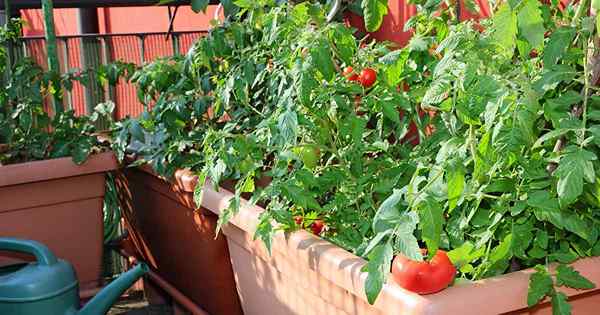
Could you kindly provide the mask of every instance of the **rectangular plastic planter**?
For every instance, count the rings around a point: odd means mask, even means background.
[[[526,300],[530,270],[516,272],[467,284],[456,285],[436,294],[422,296],[402,289],[390,280],[384,287],[375,304],[368,305],[363,287],[367,275],[360,271],[367,261],[303,230],[286,235],[280,232],[274,237],[271,256],[261,241],[253,239],[259,215],[265,209],[243,203],[242,209],[223,230],[226,235],[239,294],[246,315],[272,314],[349,314],[378,314],[382,315],[439,314],[483,315],[488,314],[552,314],[549,302],[527,309]],[[564,290],[573,306],[573,314],[597,314],[600,304],[600,257],[581,259],[572,265],[599,287],[589,291]],[[217,214],[228,206],[232,193],[223,189],[216,192],[208,182],[204,187],[203,207]],[[183,191],[192,192],[197,180],[190,172],[178,172],[178,181]]]
[[[236,289],[226,240],[222,234],[215,238],[217,215],[204,209],[197,209],[193,200],[193,192],[183,191],[178,184],[173,183],[154,174],[149,167],[125,169],[124,176],[119,176],[118,186],[123,204],[129,204],[125,208],[126,219],[131,230],[131,237],[138,255],[154,268],[158,274],[171,285],[175,287],[184,295],[210,314],[237,315],[242,314],[242,310]]]
[[[80,282],[80,290],[85,291],[93,290],[101,285],[101,279],[103,244],[103,203],[105,191],[105,173],[117,169],[117,162],[112,151],[91,156],[83,165],[75,165],[70,157],[0,166],[0,236],[24,238],[39,241],[47,245],[58,257],[66,260],[73,264]],[[29,257],[0,252],[0,266],[20,262]]]

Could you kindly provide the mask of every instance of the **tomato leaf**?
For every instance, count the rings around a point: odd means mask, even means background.
[[[203,12],[205,13],[209,3],[209,0],[191,0],[191,5],[192,11],[196,13]]]
[[[268,251],[269,255],[271,255],[272,242],[273,230],[272,219],[269,212],[265,211],[260,214],[259,218],[259,222],[256,228],[256,230],[253,238],[254,240],[258,239],[262,240],[266,247]]]
[[[512,255],[512,247],[513,237],[512,233],[507,235],[506,235],[499,245],[494,248],[491,252],[489,256],[489,261],[487,262],[488,268],[487,266],[486,276],[494,276],[500,274],[504,272],[508,266],[508,262]]]
[[[554,176],[559,178],[557,185],[557,191],[559,199],[561,205],[567,205],[576,201],[578,197],[582,194],[583,190],[584,179],[589,182],[595,182],[595,174],[592,162],[597,157],[593,153],[577,147],[569,149],[562,157],[556,170]]]
[[[550,294],[554,291],[553,280],[544,267],[538,266],[535,273],[531,274],[529,280],[529,284],[527,300],[528,306],[531,307],[535,305],[539,302],[546,296]]]
[[[361,6],[363,10],[364,17],[365,23],[365,27],[368,32],[373,32],[377,31],[380,27],[383,21],[383,17],[388,13],[387,0],[362,0]]]
[[[374,216],[373,221],[373,230],[377,233],[383,232],[394,227],[402,218],[402,216],[397,206],[401,199],[403,195],[402,190],[394,189],[393,193],[386,199],[382,202]]]
[[[313,67],[322,74],[325,79],[329,81],[333,79],[335,74],[335,67],[332,58],[332,53],[331,49],[329,45],[325,40],[320,40],[310,51]]]
[[[390,243],[380,245],[376,246],[368,257],[369,259],[363,270],[369,273],[368,274],[365,284],[365,292],[369,303],[374,304],[383,286],[390,271],[393,257],[393,250]]]
[[[418,261],[423,261],[423,256],[416,237],[414,236],[414,232],[418,220],[415,213],[405,213],[397,226],[398,228],[394,234],[394,249],[410,259]]]
[[[239,212],[239,210],[241,202],[241,198],[239,194],[235,194],[233,198],[231,199],[230,199],[228,207],[222,210],[217,221],[217,226],[216,231],[217,235],[225,224],[226,225],[233,216]]]
[[[197,208],[201,208],[202,207],[202,203],[204,191],[204,184],[206,180],[207,175],[206,172],[200,172],[197,176],[198,179],[196,184],[194,188],[193,197],[194,202]]]
[[[565,286],[577,289],[590,289],[595,288],[595,284],[590,281],[584,277],[576,270],[571,266],[561,264],[557,267],[556,272],[556,284],[559,286]]]
[[[563,56],[567,50],[576,34],[576,32],[574,28],[568,26],[559,27],[555,32],[553,32],[544,50],[543,62],[545,67],[549,67],[557,63]]]
[[[523,5],[519,11],[517,16],[519,31],[527,40],[532,48],[540,49],[544,41],[544,35],[545,29],[543,25],[543,21],[538,0],[525,0]]]
[[[423,104],[428,105],[436,105],[440,103],[447,98],[451,87],[450,80],[447,75],[436,80],[430,85],[425,94],[422,100]]]
[[[493,36],[495,41],[502,49],[502,53],[512,56],[515,47],[517,31],[517,17],[510,7],[509,3],[505,3],[500,6],[493,19]]]
[[[291,145],[295,144],[297,140],[298,126],[298,121],[297,114],[293,111],[288,109],[279,117],[277,126],[280,134],[283,144]]]
[[[552,296],[551,302],[552,306],[552,311],[553,315],[571,315],[572,308],[570,304],[568,303],[568,299],[565,293],[555,291],[555,292]]]
[[[419,223],[421,230],[421,235],[427,245],[429,256],[433,256],[439,247],[444,221],[443,208],[437,201],[430,197],[420,204],[418,212],[420,218]]]
[[[447,182],[448,199],[449,211],[452,211],[457,206],[458,202],[462,196],[465,185],[465,170],[461,160],[454,160],[450,165],[446,172]]]
[[[576,76],[577,72],[575,69],[568,65],[562,64],[550,66],[545,67],[541,78],[533,83],[533,88],[537,91],[542,94],[549,90],[553,90],[557,87],[559,83],[564,82],[569,82]]]
[[[470,263],[471,263],[480,258],[485,254],[485,249],[486,248],[482,247],[476,250],[472,242],[464,242],[461,246],[450,251],[447,254],[450,259],[455,266],[460,269]]]
[[[395,86],[399,84],[402,79],[402,75],[410,54],[407,50],[402,50],[396,50],[389,53],[382,57],[379,61],[387,65],[386,69],[384,73],[384,77],[389,86]]]

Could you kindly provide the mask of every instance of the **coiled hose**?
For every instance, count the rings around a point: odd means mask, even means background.
[[[120,214],[122,213],[118,199],[117,191],[114,174],[108,173],[106,177],[106,190],[104,200],[103,214],[104,216],[104,243],[106,244],[113,240],[118,239],[120,232],[119,228],[122,215]]]

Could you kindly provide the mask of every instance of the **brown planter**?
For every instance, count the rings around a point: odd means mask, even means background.
[[[526,300],[530,269],[467,284],[456,285],[436,294],[422,296],[402,289],[391,281],[385,285],[375,305],[368,305],[363,287],[367,275],[360,271],[367,261],[305,231],[300,231],[287,235],[280,233],[273,238],[272,252],[270,256],[261,241],[252,239],[263,208],[244,204],[241,210],[224,229],[230,252],[239,294],[246,315],[271,314],[387,314],[444,314],[478,315],[511,313],[516,314],[551,314],[551,306],[547,302],[532,309],[527,309]],[[600,288],[586,291],[564,290],[573,306],[573,314],[597,314],[600,303]],[[203,207],[217,213],[227,207],[233,194],[225,190],[214,191],[208,183],[204,188]],[[593,282],[600,286],[600,257],[580,259],[572,265]],[[178,179],[185,191],[192,191],[197,180],[191,173],[180,172]]]
[[[103,217],[102,210],[105,191],[105,172],[117,169],[117,162],[112,151],[91,156],[82,166],[75,165],[70,157],[10,165],[0,167],[0,236],[32,239],[44,243],[59,257],[65,259],[74,265],[83,292],[100,286],[103,244]],[[13,253],[0,252],[0,266],[30,259],[26,256]]]
[[[156,270],[157,274],[207,312],[214,315],[236,315],[243,313],[237,293],[225,237],[221,234],[215,238],[217,216],[211,212],[203,209],[197,210],[193,200],[193,193],[181,190],[179,185],[160,178],[147,167],[126,169],[125,176],[119,176],[118,185],[126,219],[137,253]]]

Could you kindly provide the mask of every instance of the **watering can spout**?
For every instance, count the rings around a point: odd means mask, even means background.
[[[149,271],[148,266],[141,262],[139,265],[125,273],[112,282],[101,291],[78,312],[77,315],[105,315],[111,307],[122,294],[126,290],[136,281],[146,273]]]

